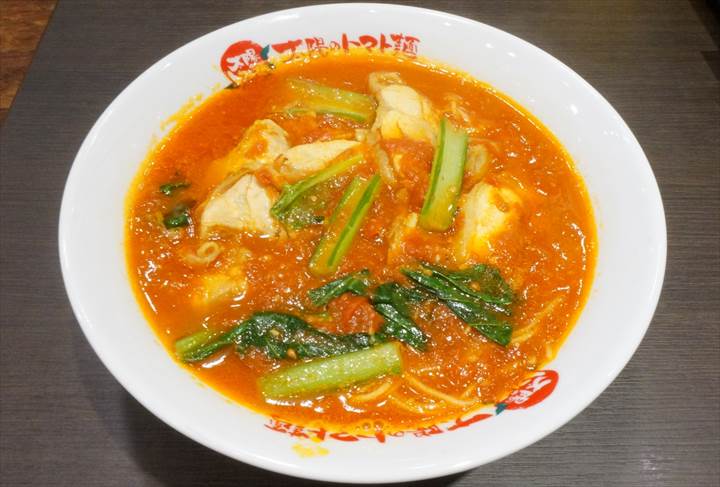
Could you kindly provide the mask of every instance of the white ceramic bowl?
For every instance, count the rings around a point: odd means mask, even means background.
[[[664,214],[658,188],[647,160],[631,131],[607,101],[576,73],[540,49],[493,27],[442,12],[382,4],[339,4],[286,10],[242,21],[203,36],[163,58],[130,84],[103,113],[79,149],[66,185],[60,218],[59,241],[63,276],[74,311],[89,342],[108,369],[139,402],[172,427],[208,447],[243,462],[290,475],[325,480],[371,483],[420,479],[454,473],[484,464],[531,444],[564,424],[594,400],[618,374],[637,348],[651,320],[662,285],[666,255],[666,235]],[[207,94],[228,82],[219,62],[224,55],[226,69],[239,68],[259,53],[253,43],[238,44],[225,55],[227,47],[247,39],[260,46],[322,36],[326,45],[342,45],[343,33],[349,40],[382,43],[418,54],[460,68],[509,95],[537,116],[561,141],[572,156],[589,189],[598,225],[599,247],[597,270],[590,297],[575,328],[545,374],[507,401],[510,405],[501,415],[490,407],[471,424],[438,424],[439,435],[418,431],[384,439],[326,435],[320,443],[302,437],[322,434],[279,424],[229,401],[210,388],[202,386],[167,354],[146,322],[129,285],[123,248],[124,200],[131,182],[155,137],[162,135],[161,124],[197,93]],[[298,455],[303,448],[315,456]],[[308,47],[304,39],[298,49]]]

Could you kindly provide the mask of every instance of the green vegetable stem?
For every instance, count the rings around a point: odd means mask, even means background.
[[[455,128],[447,119],[443,118],[440,125],[440,134],[431,171],[430,181],[418,222],[421,227],[430,231],[445,231],[451,226],[455,215],[457,200],[461,191],[467,153],[468,136],[466,132]]]
[[[310,262],[310,270],[316,275],[326,275],[335,272],[360,228],[363,220],[367,212],[372,205],[378,193],[380,185],[380,177],[376,175],[369,180],[365,180],[357,177],[350,183],[330,218],[328,226],[313,255]]]
[[[344,294],[349,292],[360,296],[365,295],[369,285],[369,271],[367,269],[346,275],[330,282],[318,288],[310,290],[308,294],[314,306],[320,307],[325,306],[332,300]]]
[[[340,389],[385,375],[402,373],[403,366],[399,343],[386,343],[375,347],[332,357],[303,363],[280,369],[259,379],[259,387],[264,397],[268,399],[283,399],[313,395]]]
[[[323,114],[325,113],[346,118],[367,124],[373,117],[375,112],[375,102],[371,96],[346,90],[326,86],[312,81],[296,78],[288,80],[289,86],[297,98],[297,106],[292,107],[291,111],[308,110]]]
[[[314,196],[321,199],[323,194],[311,194],[325,183],[350,169],[363,160],[362,155],[355,155],[336,163],[309,177],[291,185],[283,187],[280,197],[271,209],[271,214],[276,218],[288,224],[295,229],[317,222],[315,212],[317,205],[307,196]]]

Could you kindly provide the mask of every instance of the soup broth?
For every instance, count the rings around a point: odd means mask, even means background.
[[[317,423],[332,428],[371,424],[390,430],[437,421],[501,400],[530,374],[552,358],[575,321],[590,286],[595,258],[595,226],[584,184],[558,141],[532,115],[492,88],[463,74],[425,62],[364,51],[283,62],[234,88],[218,91],[187,116],[151,151],[128,195],[126,250],[131,279],[148,321],[171,353],[205,383],[249,408],[301,424]],[[297,366],[324,363],[330,383],[318,386]],[[376,363],[361,377],[348,373],[348,355],[359,364]],[[392,356],[387,368],[367,352],[379,350]],[[276,374],[295,368],[298,375],[281,377]]]

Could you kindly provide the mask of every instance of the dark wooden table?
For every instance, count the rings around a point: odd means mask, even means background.
[[[704,2],[690,3],[685,0],[497,2],[451,0],[419,3],[486,22],[524,38],[563,60],[605,95],[633,129],[653,165],[665,202],[669,235],[669,258],[664,291],[653,324],[634,358],[613,385],[585,411],[554,434],[521,452],[465,474],[429,481],[425,485],[665,485],[720,486],[720,102],[718,24]],[[0,136],[1,188],[0,257],[2,261],[0,312],[0,485],[118,485],[311,485],[305,481],[270,474],[223,457],[185,438],[155,418],[126,393],[100,363],[82,335],[73,316],[62,285],[57,253],[57,218],[64,181],[79,144],[100,113],[128,83],[161,56],[200,35],[240,19],[290,6],[290,1],[60,1]]]

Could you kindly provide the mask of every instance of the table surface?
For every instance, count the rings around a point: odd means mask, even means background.
[[[57,0],[0,0],[0,50],[0,126],[1,126],[16,93],[32,60],[35,50],[55,6]]]
[[[653,323],[637,353],[616,381],[585,411],[547,438],[511,456],[466,473],[424,482],[428,485],[720,485],[720,102],[718,24],[704,3],[675,0],[494,2],[440,0],[421,4],[488,23],[526,39],[565,62],[605,95],[632,128],[651,162],[663,195],[668,225],[669,257],[664,289]],[[230,460],[189,440],[158,420],[130,397],[99,362],[78,328],[62,286],[57,249],[57,220],[64,181],[81,141],[103,109],[133,79],[156,60],[190,40],[234,21],[290,6],[290,1],[93,1],[60,1],[0,135],[1,260],[0,285],[0,482],[4,485],[311,485],[306,481],[282,477]]]

